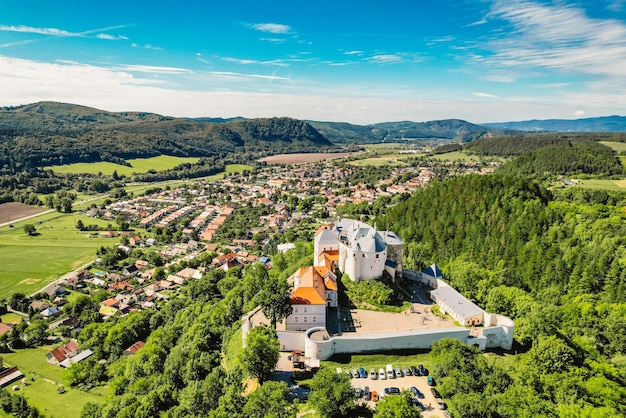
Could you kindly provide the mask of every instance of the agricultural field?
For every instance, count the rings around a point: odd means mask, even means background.
[[[37,408],[47,417],[79,417],[83,406],[88,402],[102,402],[106,391],[99,388],[87,392],[72,388],[65,384],[62,374],[64,369],[47,363],[44,355],[57,346],[46,346],[37,348],[19,350],[9,353],[3,353],[2,356],[5,364],[9,366],[18,366],[29,385],[21,385],[18,393],[26,398],[29,404]],[[66,389],[65,393],[61,394],[57,393],[57,389],[62,386]]]
[[[406,155],[399,155],[392,155],[379,157],[367,158],[350,162],[351,165],[358,166],[377,166],[375,167],[384,166],[403,166],[407,164],[403,162],[398,158],[406,157]]]
[[[626,152],[626,143],[622,142],[616,142],[600,141],[599,143],[601,144],[609,147],[618,153],[618,154],[622,152]]]
[[[105,175],[112,175],[115,170],[120,175],[131,176],[135,173],[144,173],[152,169],[158,171],[163,171],[184,163],[195,163],[200,159],[188,157],[178,157],[162,155],[156,157],[137,159],[131,159],[126,161],[131,165],[130,167],[108,162],[84,163],[79,163],[57,166],[51,166],[46,168],[60,174],[78,174],[83,173],[94,174],[101,173]]]
[[[270,165],[283,164],[297,164],[327,160],[335,159],[345,157],[352,154],[347,152],[342,153],[306,153],[284,154],[275,155],[259,159],[260,162],[265,162]]]
[[[0,227],[0,290],[0,298],[7,297],[18,291],[28,294],[35,292],[60,276],[96,258],[96,249],[103,245],[108,246],[115,244],[112,240],[96,237],[91,239],[88,233],[80,232],[75,228],[75,224],[79,219],[86,224],[97,224],[105,226],[106,222],[76,214],[61,214],[54,212],[29,220],[16,223],[12,228],[8,226]],[[25,233],[22,227],[26,224],[33,224],[37,230],[36,235],[30,236]]]
[[[584,179],[582,180],[577,180],[577,184],[573,187],[579,187],[593,189],[611,190],[622,191],[626,190],[626,180],[595,179]]]
[[[21,203],[15,202],[9,202],[0,204],[0,225],[25,217],[32,216],[45,211],[46,209],[39,207],[26,205]]]
[[[505,159],[501,157],[486,157],[470,154],[463,151],[456,151],[447,153],[434,155],[429,158],[436,160],[443,161],[460,161],[469,162],[492,161],[504,161]]]

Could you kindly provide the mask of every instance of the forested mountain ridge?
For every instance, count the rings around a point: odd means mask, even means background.
[[[416,139],[447,140],[460,143],[470,142],[479,138],[503,134],[503,131],[473,124],[466,121],[453,119],[422,122],[413,122],[409,121],[395,122],[387,122],[368,125],[355,125],[347,123],[331,122],[307,121],[333,143],[375,143],[385,141],[390,142],[403,139]]]
[[[254,119],[221,123],[197,122],[148,113],[130,112],[108,112],[81,106],[50,102],[42,102],[34,104],[0,109],[0,166],[5,165],[12,167],[34,167],[76,162],[108,161],[117,162],[127,158],[146,157],[163,154],[182,156],[207,156],[222,157],[238,151],[269,153],[317,151],[334,145],[305,122],[288,118]]]
[[[489,123],[483,125],[497,129],[507,129],[523,131],[548,131],[569,132],[573,131],[582,132],[626,132],[626,116],[620,116],[615,115],[610,116],[591,118],[584,118],[572,120],[562,119],[534,120],[514,122]]]

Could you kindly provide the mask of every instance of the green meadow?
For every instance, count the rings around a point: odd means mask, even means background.
[[[622,142],[618,142],[600,141],[600,144],[604,145],[609,147],[618,153],[625,152],[626,152],[626,143]]]
[[[54,212],[24,221],[15,223],[13,228],[6,226],[0,228],[0,294],[0,298],[8,297],[15,292],[23,292],[30,295],[60,276],[96,258],[96,249],[103,245],[108,246],[113,245],[116,241],[97,237],[91,238],[89,234],[76,230],[75,223],[80,219],[85,224],[98,224],[106,227],[107,222],[91,218],[78,214],[62,214]],[[23,224],[33,224],[37,230],[37,236],[28,236],[23,229]]]
[[[20,386],[19,394],[25,397],[29,404],[37,408],[45,417],[74,417],[78,418],[83,407],[88,402],[101,403],[106,392],[103,388],[98,388],[87,391],[83,391],[72,388],[65,384],[62,373],[64,369],[47,363],[45,355],[58,345],[13,351],[9,353],[1,353],[6,366],[18,366],[20,370],[25,376],[28,385],[21,385],[19,381],[13,384]],[[61,385],[67,390],[62,394],[58,394],[57,390]]]
[[[135,173],[144,173],[150,170],[162,171],[173,168],[184,163],[195,163],[200,159],[188,157],[179,157],[162,155],[156,157],[126,160],[131,165],[130,167],[108,162],[84,163],[77,163],[65,165],[46,167],[58,174],[78,174],[83,173],[94,174],[101,173],[105,175],[112,175],[115,169],[119,175],[131,176]]]
[[[592,189],[613,190],[617,190],[622,191],[626,190],[626,180],[594,179],[582,179],[584,180],[579,180],[575,187],[579,187]]]

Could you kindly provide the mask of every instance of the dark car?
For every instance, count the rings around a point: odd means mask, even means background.
[[[422,376],[426,376],[427,374],[425,369],[423,365],[421,363],[418,367],[419,375]]]
[[[370,401],[371,399],[371,392],[369,386],[365,386],[363,392],[363,397],[365,400]]]
[[[413,393],[414,393],[417,398],[422,399],[426,396],[418,389],[414,386],[413,386],[410,388]]]
[[[413,376],[420,376],[421,374],[416,366],[412,365],[414,366],[411,366],[411,369]]]
[[[384,391],[385,395],[401,394],[400,393],[400,389],[396,387],[387,387],[389,388],[385,388]]]
[[[437,399],[441,398],[441,396],[439,392],[435,388],[431,388],[431,392],[433,396]]]

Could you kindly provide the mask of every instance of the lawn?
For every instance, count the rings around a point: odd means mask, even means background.
[[[95,223],[105,226],[107,222],[91,218],[78,214],[60,214],[55,212],[32,219],[14,224],[14,228],[4,227],[0,228],[0,294],[0,298],[7,297],[16,292],[33,293],[60,276],[96,258],[96,249],[103,245],[108,246],[115,244],[115,240],[99,238],[90,238],[88,233],[81,233],[74,226],[79,219],[85,224],[91,224]],[[23,230],[23,225],[29,223],[37,228],[38,236],[28,236]]]
[[[4,323],[5,324],[16,324],[21,322],[25,319],[23,317],[17,314],[13,313],[8,313],[1,316],[0,317],[0,322]]]
[[[354,354],[336,355],[325,361],[320,364],[333,370],[340,366],[342,370],[363,367],[368,371],[372,368],[378,369],[383,368],[388,364],[401,367],[422,364],[428,369],[431,369],[432,364],[429,352],[410,350],[405,351],[374,354],[369,355],[361,354]]]
[[[47,363],[45,356],[47,352],[56,347],[56,345],[22,350],[1,354],[6,365],[17,366],[31,385],[21,387],[19,394],[25,397],[31,405],[37,407],[46,417],[79,417],[83,406],[88,402],[103,402],[103,393],[101,388],[86,392],[71,388],[65,384],[62,375],[64,369]],[[66,390],[65,394],[59,394],[55,391],[63,384]]]
[[[199,158],[183,157],[178,157],[162,155],[156,157],[126,160],[131,165],[130,167],[109,162],[81,163],[46,167],[58,174],[74,174],[85,173],[94,174],[101,173],[105,175],[110,175],[116,170],[119,175],[125,175],[130,177],[134,173],[144,173],[152,169],[158,171],[163,171],[184,163],[196,163]]]
[[[625,152],[626,150],[626,143],[622,142],[618,142],[600,141],[600,144],[604,145],[609,147],[618,153]]]
[[[626,180],[620,180],[588,179],[579,180],[575,187],[579,187],[592,189],[615,190],[626,190]]]

